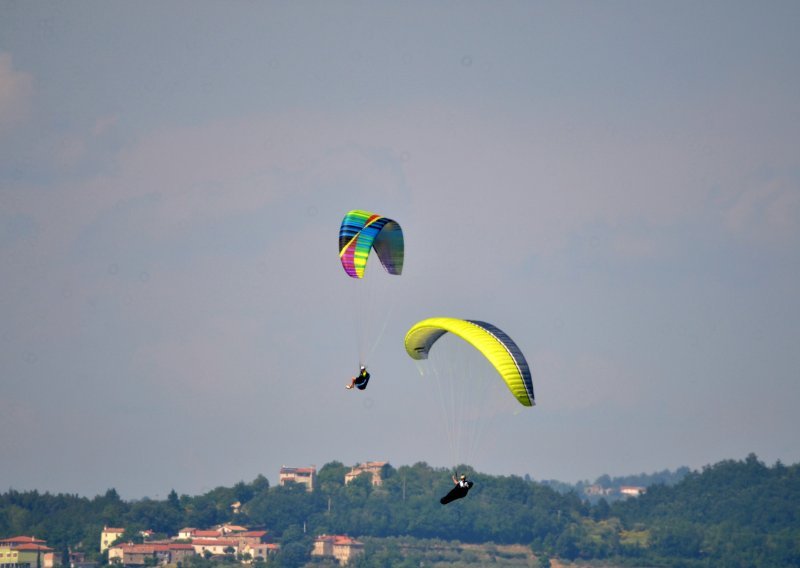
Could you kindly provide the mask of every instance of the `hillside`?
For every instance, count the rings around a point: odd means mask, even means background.
[[[102,526],[122,526],[132,532],[149,528],[162,537],[174,536],[182,526],[209,527],[225,522],[266,529],[287,553],[274,562],[279,565],[302,565],[308,560],[311,538],[318,534],[349,534],[367,542],[367,553],[357,565],[382,566],[388,555],[401,562],[416,559],[419,545],[398,545],[397,538],[419,543],[457,543],[459,563],[473,558],[479,565],[483,547],[469,551],[464,546],[491,543],[507,562],[533,562],[527,551],[565,562],[587,561],[617,565],[690,566],[726,565],[771,566],[800,565],[800,466],[779,464],[769,467],[752,455],[741,461],[729,460],[689,473],[676,485],[651,484],[644,495],[608,504],[603,498],[593,505],[574,492],[561,494],[546,485],[514,476],[493,476],[467,471],[476,484],[467,498],[444,507],[437,500],[452,486],[448,472],[422,463],[395,468],[388,464],[382,470],[383,484],[375,487],[366,475],[345,486],[344,475],[351,469],[336,461],[319,469],[316,491],[308,492],[298,484],[272,487],[262,475],[250,483],[241,482],[197,496],[177,495],[173,490],[166,500],[122,501],[113,489],[95,498],[10,491],[0,496],[0,535],[35,534],[57,550],[81,550],[103,562],[97,550]],[[230,504],[242,503],[238,513],[231,512]],[[446,557],[434,562],[430,557],[425,565],[446,562]],[[526,551],[525,558],[518,556],[520,544]]]

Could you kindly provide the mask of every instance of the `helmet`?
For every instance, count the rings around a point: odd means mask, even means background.
[[[366,367],[363,365],[361,365],[360,368],[360,370],[364,371],[365,369],[366,371]]]
[[[465,480],[466,478],[466,477],[463,473],[460,477],[461,480]]]

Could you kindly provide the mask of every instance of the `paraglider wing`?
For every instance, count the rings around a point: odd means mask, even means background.
[[[370,250],[374,249],[382,265],[389,274],[398,275],[402,273],[404,254],[404,242],[402,230],[399,224],[391,219],[364,210],[352,210],[346,214],[342,222],[339,233],[339,256],[344,269],[348,275],[354,278],[363,278]]]
[[[405,339],[405,347],[409,355],[414,359],[427,359],[429,351],[437,340],[447,332],[455,334],[476,348],[492,364],[504,381],[515,398],[524,406],[533,406],[535,403],[530,369],[524,356],[518,347],[509,336],[493,325],[485,322],[474,320],[464,320],[446,317],[435,317],[417,322],[407,333]]]

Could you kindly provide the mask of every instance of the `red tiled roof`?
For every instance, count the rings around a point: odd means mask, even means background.
[[[207,546],[231,546],[235,547],[239,545],[239,541],[232,539],[193,539],[192,545]]]
[[[15,550],[22,551],[52,551],[53,549],[41,544],[29,543],[19,545],[11,547]]]
[[[121,549],[125,552],[132,553],[138,553],[151,554],[157,551],[165,552],[169,550],[169,545],[157,544],[145,544],[123,543],[112,548]]]
[[[192,544],[176,543],[145,543],[141,544],[127,543],[122,543],[111,548],[120,549],[125,552],[134,553],[142,553],[151,554],[155,552],[166,552],[170,550],[194,550]]]
[[[169,546],[171,550],[194,550],[193,545],[188,543],[170,543]]]
[[[126,529],[120,528],[118,528],[104,527],[103,532],[112,533],[124,533]]]
[[[4,539],[0,539],[0,543],[44,543],[47,541],[40,539],[38,539],[32,536],[17,536],[13,537]]]
[[[249,531],[241,533],[240,533],[235,536],[254,537],[262,537],[268,535],[267,531]]]
[[[316,471],[316,468],[312,467],[283,467],[280,470],[280,474],[300,473],[312,473]]]
[[[319,541],[324,541],[331,542],[336,545],[359,545],[364,544],[346,535],[319,535],[316,540]]]
[[[206,537],[206,538],[211,537],[217,537],[222,536],[222,532],[215,530],[197,530],[193,532],[193,536],[201,538]]]

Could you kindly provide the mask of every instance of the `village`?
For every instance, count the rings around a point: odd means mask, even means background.
[[[169,539],[153,539],[153,531],[140,531],[136,540],[141,542],[124,541],[131,536],[124,527],[103,527],[99,547],[101,554],[106,553],[110,565],[133,566],[177,565],[196,555],[208,559],[233,559],[246,566],[257,562],[267,562],[279,552],[280,547],[266,530],[252,530],[247,527],[228,523],[209,528],[184,527]],[[0,539],[0,568],[67,568],[61,554],[47,546],[47,542],[34,536],[15,536]],[[323,535],[315,537],[312,556],[334,558],[340,565],[346,565],[364,552],[364,543],[345,535]],[[279,486],[293,483],[305,486],[306,491],[315,491],[317,467],[283,467],[279,471]],[[366,475],[374,486],[380,486],[383,481],[381,473],[387,462],[368,461],[352,467],[343,480],[347,485],[361,475]],[[69,568],[96,568],[97,562],[86,561],[83,553],[69,551]],[[232,513],[237,513],[241,504],[237,502],[231,504]]]

